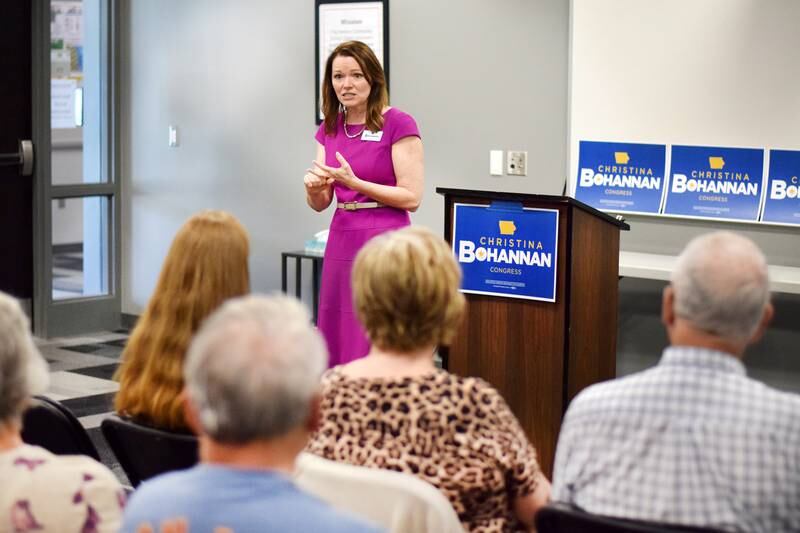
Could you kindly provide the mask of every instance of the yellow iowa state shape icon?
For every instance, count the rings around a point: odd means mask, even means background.
[[[499,225],[500,235],[514,235],[515,231],[516,231],[516,227],[513,221],[500,220]]]
[[[627,164],[630,160],[629,154],[626,152],[615,152],[614,155],[616,164]]]
[[[715,156],[710,156],[709,159],[709,164],[711,169],[721,169],[724,167],[725,163],[723,157]]]

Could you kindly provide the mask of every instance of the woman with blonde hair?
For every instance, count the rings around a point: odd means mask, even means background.
[[[249,293],[249,240],[246,230],[234,216],[222,211],[207,210],[192,216],[180,229],[171,246],[162,268],[156,288],[130,337],[122,356],[122,362],[116,376],[120,383],[120,389],[115,399],[115,408],[118,413],[141,423],[173,431],[188,431],[182,408],[180,396],[184,384],[182,374],[185,355],[191,339],[204,319],[229,298]]]
[[[538,467],[535,449],[528,441],[520,425],[499,393],[482,379],[454,375],[434,367],[433,354],[437,346],[449,344],[459,328],[466,302],[460,291],[461,271],[449,247],[442,239],[422,228],[407,228],[375,237],[358,253],[353,270],[354,306],[373,346],[367,357],[330,370],[324,375],[321,423],[307,450],[333,461],[411,473],[434,485],[448,497],[467,531],[496,532],[533,528],[534,513],[548,501],[550,485]]]

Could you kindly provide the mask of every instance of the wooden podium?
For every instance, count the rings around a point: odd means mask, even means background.
[[[560,424],[569,402],[578,392],[590,384],[615,377],[618,290],[619,232],[630,228],[624,222],[568,197],[437,188],[445,201],[445,239],[452,244],[454,204],[488,205],[494,202],[516,202],[527,208],[555,209],[559,212],[556,269],[556,303],[506,297],[466,294],[468,305],[464,323],[452,346],[441,351],[445,367],[455,374],[481,377],[497,388],[506,400],[538,452],[540,465],[550,480]]]

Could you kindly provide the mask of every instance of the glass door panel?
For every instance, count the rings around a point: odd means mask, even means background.
[[[105,196],[77,198],[55,199],[52,206],[52,300],[60,300],[109,294],[109,258],[108,233],[110,214],[110,198]]]
[[[52,131],[51,149],[52,171],[51,176],[53,185],[59,185],[108,182],[110,173],[103,171],[103,113],[104,69],[102,3],[98,0],[50,0],[50,120]]]

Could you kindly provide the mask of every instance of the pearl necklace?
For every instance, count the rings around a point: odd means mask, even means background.
[[[361,129],[361,130],[352,135],[349,134],[347,130],[347,112],[345,107],[344,114],[344,118],[343,127],[346,137],[351,138],[355,138],[362,134],[364,132],[366,125],[364,124]]]

